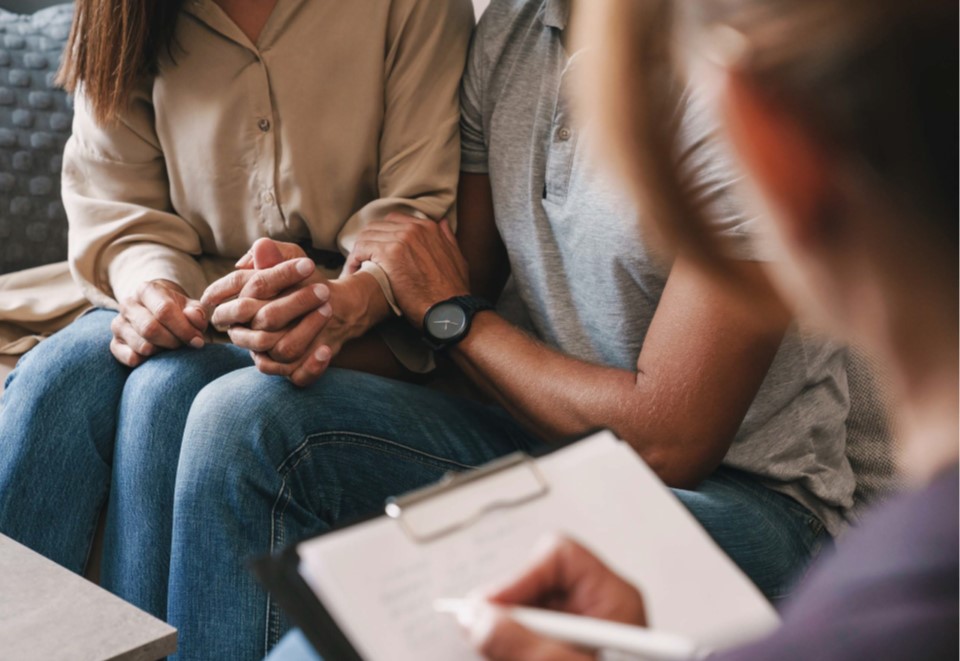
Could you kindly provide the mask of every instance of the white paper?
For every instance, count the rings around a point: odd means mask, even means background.
[[[545,534],[559,532],[577,539],[642,590],[651,627],[684,635],[704,646],[717,649],[755,638],[776,626],[778,619],[770,604],[718,547],[681,504],[627,445],[605,432],[538,460],[538,467],[549,484],[549,493],[526,504],[494,510],[465,528],[428,543],[416,543],[394,519],[380,518],[300,544],[301,572],[362,657],[374,661],[446,661],[452,659],[479,659],[467,646],[453,618],[433,611],[432,604],[436,598],[462,597],[475,588],[498,583],[517,574],[529,561],[533,547]],[[492,493],[476,487],[486,479],[431,500],[430,512],[446,521],[458,512],[482,510],[485,502],[503,497],[503,487],[512,480],[501,478]]]

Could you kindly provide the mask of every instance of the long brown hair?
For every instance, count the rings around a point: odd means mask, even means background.
[[[948,0],[590,0],[580,3],[585,25],[582,38],[597,50],[586,96],[606,129],[608,152],[651,212],[645,215],[674,245],[699,255],[716,267],[716,250],[699,209],[692,208],[678,181],[675,90],[687,71],[682,53],[697,45],[735,51],[733,70],[779,104],[867,179],[871,189],[900,211],[925,244],[955,251],[958,239],[957,146],[958,136],[957,2]]]
[[[138,83],[158,73],[158,62],[162,51],[172,51],[177,18],[184,0],[77,0],[72,27],[57,81],[72,93],[81,87],[96,120],[101,123],[113,121],[127,102],[131,92]]]

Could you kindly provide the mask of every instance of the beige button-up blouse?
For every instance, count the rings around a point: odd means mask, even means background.
[[[188,0],[178,24],[174,53],[161,61],[160,74],[136,92],[119,122],[103,127],[94,122],[81,93],[77,94],[73,134],[65,148],[62,187],[69,223],[69,260],[71,273],[89,302],[111,308],[144,281],[161,278],[178,283],[197,299],[212,280],[225,274],[258,237],[309,243],[320,249],[347,252],[363,225],[396,209],[437,219],[452,214],[459,168],[458,87],[474,17],[470,0],[279,0],[257,42],[253,44],[212,0]],[[0,308],[0,321],[11,321]]]

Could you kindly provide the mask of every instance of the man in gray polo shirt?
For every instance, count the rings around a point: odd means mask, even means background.
[[[846,378],[844,350],[785,324],[765,327],[728,303],[718,285],[709,282],[682,258],[666,265],[644,241],[633,202],[593,164],[572,109],[578,59],[564,44],[570,4],[567,0],[493,0],[476,30],[462,85],[460,243],[469,262],[472,291],[494,298],[510,273],[537,341],[491,312],[478,312],[466,334],[446,349],[457,364],[531,432],[547,440],[595,426],[612,426],[674,487],[679,496],[770,597],[778,598],[811,549],[811,538],[792,529],[796,523],[837,534],[852,503],[854,480],[845,455]],[[426,274],[425,262],[443,262],[441,249],[431,248],[434,224],[395,217],[370,230],[370,241],[359,240],[355,256],[380,260],[397,289],[401,307],[413,324],[421,324],[429,304],[460,293],[442,266]],[[684,129],[691,196],[707,208],[730,256],[742,261],[746,279],[760,280],[760,244],[729,194],[733,171],[693,102],[687,100]],[[421,246],[413,260],[393,257],[386,248],[390,241]]]
[[[784,312],[774,323],[734,304],[724,289],[681,258],[664,265],[645,244],[632,203],[593,166],[569,102],[577,60],[563,45],[569,6],[564,0],[493,0],[476,30],[462,87],[462,171],[457,239],[446,223],[395,216],[371,224],[355,247],[352,260],[374,259],[389,276],[405,318],[497,403],[493,406],[368,374],[331,369],[313,386],[300,390],[252,371],[240,371],[207,387],[190,412],[178,474],[171,589],[190,590],[198,612],[214,613],[224,623],[261,601],[273,629],[283,627],[273,607],[245,572],[243,559],[382,507],[383,499],[520,448],[526,450],[598,427],[611,427],[652,466],[728,553],[771,599],[782,597],[821,543],[842,528],[855,483],[845,455],[846,380],[843,351],[798,332]],[[732,175],[692,104],[685,105],[691,197],[706,207],[748,282],[764,287],[749,227],[727,195]],[[529,333],[513,325],[478,297],[497,298],[510,274],[529,319]],[[199,590],[205,581],[222,581],[231,576],[231,592]]]

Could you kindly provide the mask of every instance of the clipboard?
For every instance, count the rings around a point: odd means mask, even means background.
[[[779,623],[774,609],[630,447],[607,432],[601,432],[537,458],[518,453],[386,502],[384,511],[289,547],[276,556],[257,558],[251,569],[295,625],[300,628],[325,661],[475,659],[451,618],[431,612],[434,597],[461,597],[467,590],[514,575],[529,562],[530,547],[545,534],[558,531],[576,537],[615,569],[637,583],[645,597],[652,627],[684,635],[718,650],[766,634]],[[643,534],[631,527],[631,511]]]

